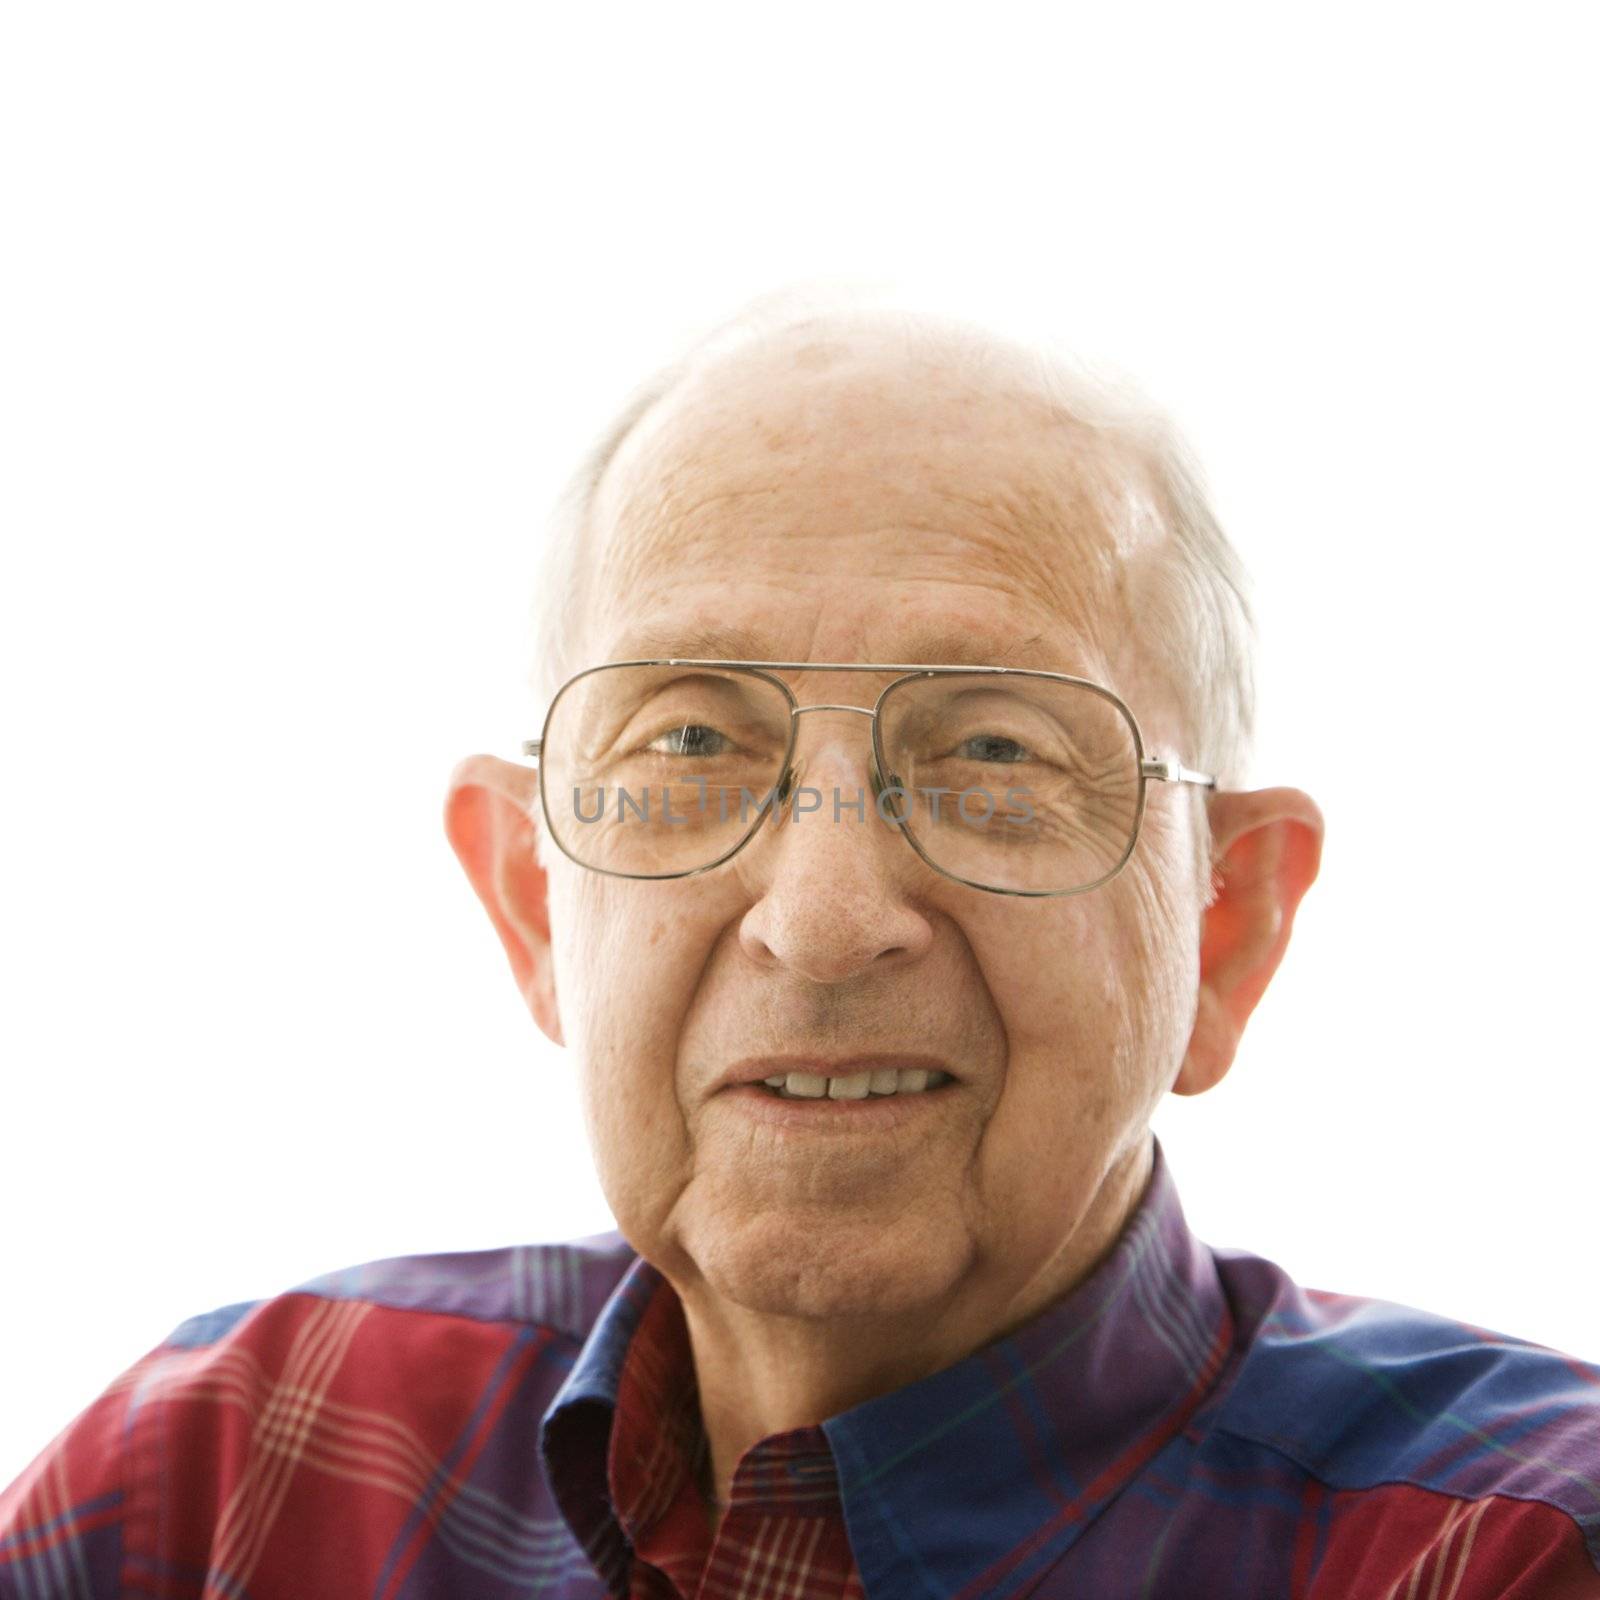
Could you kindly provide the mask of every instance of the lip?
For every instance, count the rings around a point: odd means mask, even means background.
[[[783,1131],[858,1136],[882,1133],[925,1122],[927,1118],[940,1116],[962,1087],[954,1080],[940,1087],[916,1093],[875,1096],[854,1100],[822,1098],[785,1100],[772,1095],[759,1083],[730,1084],[725,1095],[736,1113]]]
[[[803,1072],[830,1077],[884,1069],[921,1069],[945,1073],[959,1084],[961,1079],[944,1060],[935,1056],[900,1052],[878,1052],[831,1060],[826,1058],[795,1055],[752,1057],[737,1062],[718,1080],[714,1092],[763,1082],[768,1077],[796,1072]],[[881,1100],[892,1100],[899,1097],[883,1096]]]

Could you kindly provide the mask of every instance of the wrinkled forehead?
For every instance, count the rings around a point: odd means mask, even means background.
[[[594,497],[591,639],[598,649],[632,618],[710,580],[722,584],[733,611],[745,585],[789,585],[797,606],[825,588],[922,584],[950,598],[951,612],[1055,625],[1109,666],[1125,654],[1135,574],[1160,531],[1142,462],[1127,445],[1073,418],[1021,367],[998,359],[981,365],[939,348],[910,352],[901,341],[857,335],[848,338],[795,335],[736,353],[694,371],[643,418],[613,457]]]

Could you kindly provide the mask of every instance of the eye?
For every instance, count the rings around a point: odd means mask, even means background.
[[[963,758],[987,762],[1012,763],[1030,760],[1030,752],[1019,742],[1006,736],[995,734],[972,735],[961,742],[959,752]]]
[[[686,723],[667,730],[656,736],[645,748],[664,755],[707,757],[724,753],[732,746],[726,735],[704,723]],[[658,749],[664,742],[668,748]]]

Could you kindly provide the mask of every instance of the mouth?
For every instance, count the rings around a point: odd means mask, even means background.
[[[726,1070],[719,1087],[766,1100],[842,1106],[876,1104],[882,1101],[908,1102],[922,1095],[942,1096],[962,1081],[943,1059],[930,1054],[899,1051],[883,1051],[832,1058],[797,1053],[746,1057]]]
[[[962,1101],[960,1081],[940,1068],[880,1066],[851,1072],[792,1069],[726,1085],[730,1114],[743,1116],[775,1137],[802,1139],[834,1137],[873,1138],[870,1148],[882,1155],[895,1148],[903,1155],[934,1150],[937,1143],[926,1136],[895,1147],[884,1140],[904,1140],[919,1127],[926,1135],[948,1124],[947,1114]]]
[[[935,1069],[885,1066],[871,1069],[829,1073],[799,1070],[776,1073],[750,1082],[745,1086],[777,1100],[855,1102],[871,1099],[905,1098],[935,1092],[956,1081],[951,1073]]]

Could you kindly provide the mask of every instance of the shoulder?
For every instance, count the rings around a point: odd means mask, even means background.
[[[515,1381],[523,1407],[555,1393],[604,1304],[635,1257],[619,1233],[613,1232],[568,1241],[376,1259],[317,1275],[270,1297],[220,1307],[183,1321],[127,1378],[132,1415],[160,1406],[164,1431],[207,1435],[248,1434],[286,1393],[301,1407],[328,1402],[354,1407],[425,1436],[445,1435],[507,1383]]]
[[[586,1337],[605,1301],[635,1257],[633,1250],[616,1230],[565,1241],[515,1245],[496,1249],[386,1257],[316,1275],[268,1300],[207,1313],[180,1326],[173,1339],[201,1343],[213,1329],[266,1306],[301,1301],[338,1302],[389,1311],[405,1311],[484,1324],[516,1324],[579,1342]]]
[[[520,1460],[537,1459],[537,1424],[605,1303],[636,1255],[616,1231],[566,1241],[369,1261],[317,1276],[268,1297],[224,1305],[186,1319],[97,1396],[0,1496],[0,1598],[31,1593],[33,1578],[70,1556],[95,1574],[93,1593],[112,1592],[110,1575],[138,1555],[143,1528],[181,1527],[201,1538],[256,1457],[292,1439],[297,1456],[333,1471],[352,1451],[408,1483],[416,1461],[446,1462],[478,1430],[517,1433]]]
[[[1331,1495],[1408,1490],[1456,1503],[1502,1501],[1498,1512],[1549,1525],[1548,1512],[1581,1536],[1600,1567],[1600,1366],[1510,1335],[1405,1305],[1300,1287],[1274,1265],[1239,1251],[1215,1251],[1222,1280],[1245,1313],[1246,1349],[1214,1422],[1216,1433],[1262,1446],[1295,1465]]]
[[[1600,1478],[1600,1367],[1519,1338],[1397,1303],[1298,1287],[1277,1269],[1236,1252],[1217,1252],[1225,1281],[1239,1273],[1270,1289],[1218,1425],[1266,1441],[1335,1478],[1403,1474],[1442,1488],[1466,1475],[1483,1484],[1515,1484],[1537,1493],[1556,1491],[1576,1473]]]

